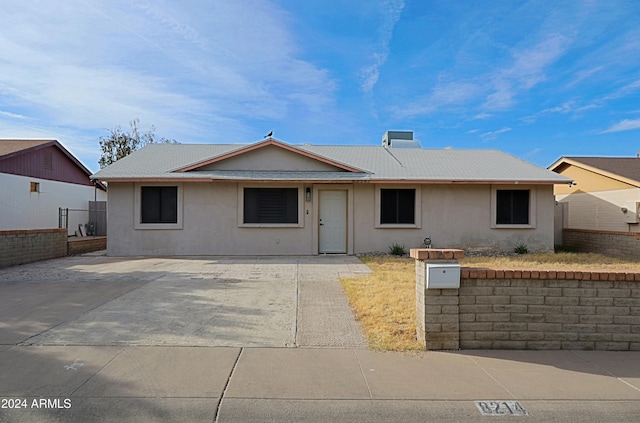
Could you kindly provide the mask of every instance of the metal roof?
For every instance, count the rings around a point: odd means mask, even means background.
[[[193,180],[316,181],[406,181],[443,183],[452,182],[480,183],[485,182],[557,184],[570,182],[568,178],[505,153],[495,150],[424,149],[417,148],[389,149],[379,146],[284,145],[297,149],[302,154],[312,154],[362,170],[362,172],[339,171],[333,172],[287,172],[287,168],[277,172],[240,170],[236,171],[200,171],[196,169],[183,172],[177,171],[232,152],[253,146],[253,144],[150,144],[94,174],[92,178],[103,180],[167,180],[172,179]]]

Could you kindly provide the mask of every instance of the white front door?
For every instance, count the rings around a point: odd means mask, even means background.
[[[347,253],[347,190],[319,190],[319,253]]]

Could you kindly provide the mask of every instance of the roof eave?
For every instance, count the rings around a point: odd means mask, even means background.
[[[584,163],[570,158],[563,157],[551,165],[550,165],[548,169],[554,171],[562,165],[564,164],[578,167],[583,169],[603,176],[614,180],[638,187],[640,187],[640,181],[625,177]]]
[[[353,178],[253,178],[231,177],[225,178],[212,176],[202,177],[174,177],[170,176],[162,177],[155,176],[149,177],[98,177],[92,176],[91,180],[98,180],[106,182],[224,182],[274,182],[297,183],[365,183],[390,184],[442,184],[467,185],[559,185],[571,182],[568,178],[564,181],[550,180],[441,180],[411,179]]]

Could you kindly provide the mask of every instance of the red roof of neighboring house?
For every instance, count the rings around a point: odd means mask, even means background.
[[[56,140],[0,139],[0,173],[5,173],[79,184],[86,185],[93,185],[89,178],[92,174],[83,164]],[[97,184],[98,188],[106,191],[106,187],[102,184]],[[54,168],[53,163],[54,159],[59,165]]]
[[[29,149],[33,147],[39,146],[45,144],[56,142],[55,140],[8,140],[0,140],[0,158],[7,155]]]

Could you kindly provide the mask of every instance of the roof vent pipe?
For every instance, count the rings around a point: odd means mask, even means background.
[[[386,148],[421,148],[421,147],[418,141],[413,139],[413,131],[386,131],[382,138],[382,146]]]

